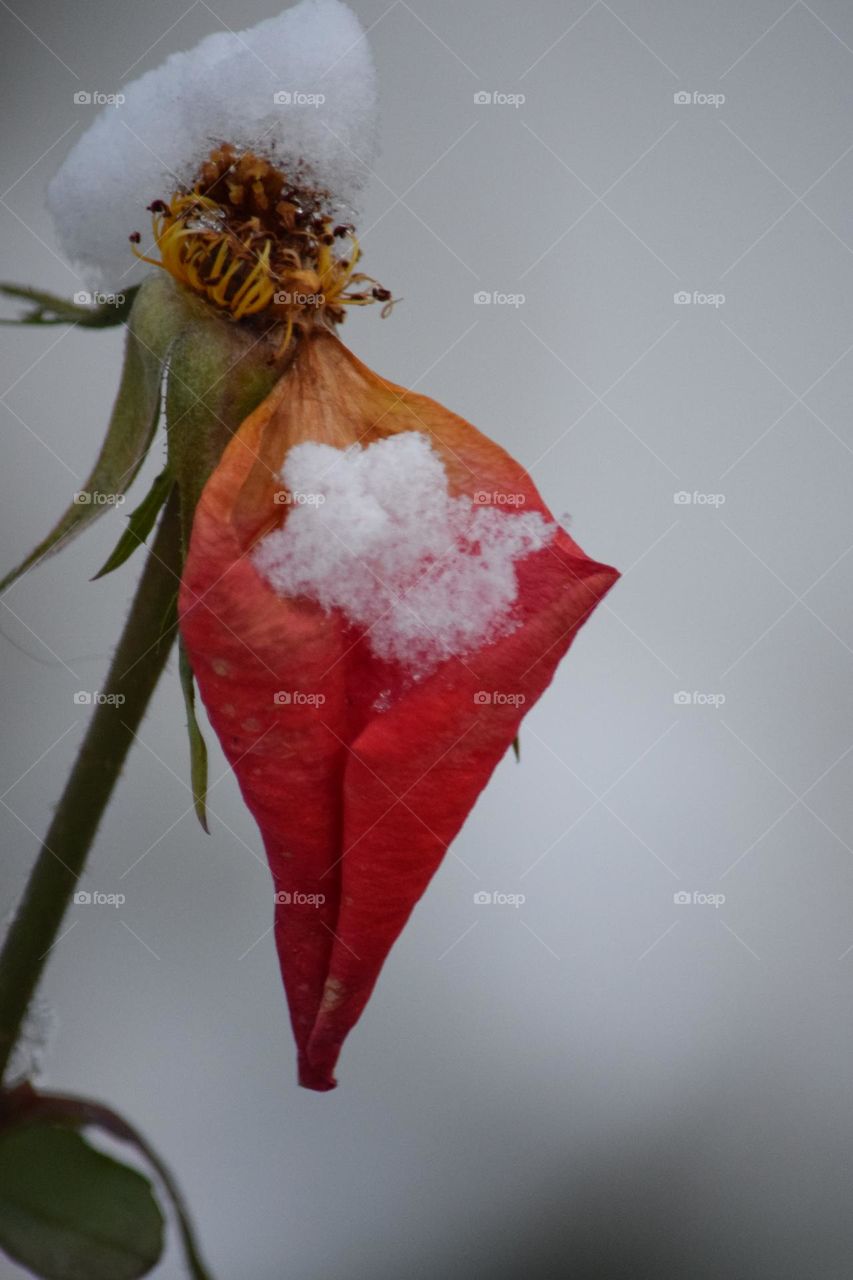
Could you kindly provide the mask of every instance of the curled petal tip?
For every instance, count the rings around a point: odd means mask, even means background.
[[[301,1087],[318,1092],[329,1092],[337,1087],[337,1081],[329,1068],[313,1066],[305,1057],[300,1057],[298,1069],[298,1082]]]

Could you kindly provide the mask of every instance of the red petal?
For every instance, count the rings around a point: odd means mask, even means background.
[[[410,430],[425,432],[445,462],[452,492],[520,494],[524,510],[548,513],[529,477],[510,456],[462,420],[428,399],[378,379],[329,333],[302,340],[293,364],[265,402],[244,422],[205,489],[197,510],[181,593],[181,627],[203,700],[264,840],[277,891],[292,898],[276,905],[276,938],[299,1054],[301,1083],[316,1089],[332,1088],[340,1046],[364,1008],[389,950],[525,715],[547,685],[578,628],[619,575],[588,558],[562,530],[550,545],[518,562],[518,627],[499,641],[443,665],[413,687],[398,668],[373,656],[366,641],[337,614],[326,615],[310,601],[278,599],[247,557],[257,539],[281,521],[286,508],[275,505],[283,457],[294,444],[307,439],[343,446]],[[323,694],[323,705],[275,702],[276,691]],[[373,707],[379,693],[390,693],[390,708],[382,713]],[[502,697],[484,703],[478,692]],[[323,894],[321,906],[303,899]]]

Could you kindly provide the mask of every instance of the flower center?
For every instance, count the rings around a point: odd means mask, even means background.
[[[134,255],[169,272],[174,278],[238,321],[256,316],[284,328],[279,351],[286,349],[296,328],[305,329],[319,322],[329,327],[343,320],[346,306],[382,302],[384,316],[393,304],[390,292],[356,269],[362,253],[351,225],[335,223],[327,213],[329,194],[293,184],[272,163],[248,151],[238,156],[228,143],[211,152],[189,191],[177,191],[168,202],[159,199],[152,202],[153,234],[161,259],[153,259],[133,248]],[[139,232],[130,237],[133,246],[140,241]]]

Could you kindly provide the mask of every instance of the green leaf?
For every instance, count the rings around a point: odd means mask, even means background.
[[[113,296],[115,300],[95,305],[68,300],[55,295],[28,287],[0,282],[0,294],[23,300],[32,304],[31,308],[18,318],[0,320],[1,325],[41,325],[72,324],[88,328],[106,328],[125,323],[129,317],[139,286],[135,286]]]
[[[36,1092],[28,1082],[23,1083],[0,1095],[0,1121],[6,1125],[48,1125],[77,1130],[87,1126],[93,1126],[101,1129],[117,1140],[129,1143],[152,1167],[175,1212],[188,1271],[193,1280],[213,1280],[203,1261],[188,1210],[175,1180],[168,1168],[142,1135],[120,1115],[102,1103],[78,1096]]]
[[[164,1220],[146,1176],[91,1148],[77,1132],[59,1125],[31,1124],[9,1127],[0,1136],[0,1245],[7,1254],[45,1280],[134,1280],[152,1270],[163,1250]]]
[[[110,556],[92,580],[94,581],[111,572],[124,563],[139,546],[144,544],[156,521],[158,515],[168,498],[174,485],[174,479],[167,467],[155,479],[151,488],[142,503],[130,514],[128,526]]]
[[[128,324],[124,366],[118,394],[104,442],[92,472],[68,509],[51,531],[19,566],[0,581],[0,591],[4,590],[23,573],[45,557],[54,553],[75,537],[128,490],[144,459],[159,421],[163,364],[176,334],[182,327],[185,311],[183,292],[177,289],[167,276],[151,276],[139,289]]]
[[[187,726],[190,746],[191,782],[195,812],[200,824],[205,832],[210,833],[206,816],[206,797],[208,778],[208,758],[206,744],[198,723],[195,711],[195,699],[194,678],[191,666],[182,641],[179,647],[179,663],[180,679],[187,716]]]

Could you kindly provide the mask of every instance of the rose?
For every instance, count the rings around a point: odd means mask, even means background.
[[[181,632],[208,714],[262,833],[277,890],[276,935],[304,1086],[322,1090],[334,1087],[334,1067],[345,1037],[359,1017],[395,940],[486,782],[514,739],[523,715],[539,699],[578,628],[618,575],[592,560],[554,523],[550,543],[513,563],[518,585],[512,625],[421,674],[374,652],[368,630],[344,626],[341,611],[311,599],[309,581],[298,592],[278,594],[259,567],[258,542],[294,521],[330,521],[329,502],[320,508],[291,504],[282,527],[279,474],[294,445],[301,443],[300,466],[306,466],[306,441],[325,442],[334,423],[338,478],[354,443],[365,454],[379,442],[398,443],[403,432],[420,432],[466,502],[466,520],[552,521],[529,477],[503,450],[441,405],[377,378],[328,331],[316,330],[301,339],[292,364],[263,404],[244,422],[211,477],[198,504],[179,600]],[[517,493],[520,500],[508,510],[483,504],[480,494]],[[309,884],[325,895],[309,912],[297,898]],[[309,702],[286,692],[302,688],[323,694]]]

